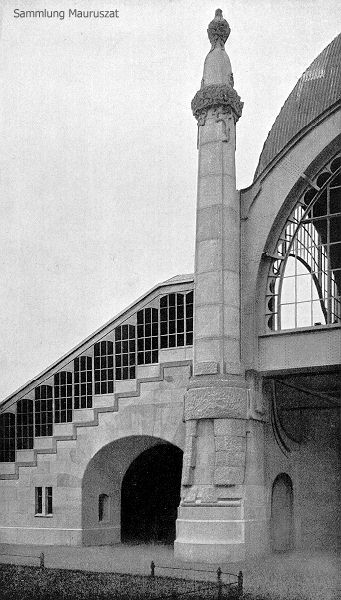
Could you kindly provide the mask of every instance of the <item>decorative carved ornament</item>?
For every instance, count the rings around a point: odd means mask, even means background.
[[[235,90],[227,84],[213,84],[211,85],[205,86],[198,91],[192,101],[191,106],[194,117],[198,120],[200,125],[206,117],[209,109],[215,109],[222,106],[226,111],[232,113],[236,121],[242,116],[243,103]]]
[[[209,39],[212,45],[212,49],[218,45],[221,47],[223,47],[229,36],[231,31],[228,23],[223,17],[221,8],[215,11],[215,17],[209,24],[207,31]]]

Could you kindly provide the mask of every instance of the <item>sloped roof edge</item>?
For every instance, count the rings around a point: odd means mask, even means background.
[[[28,381],[6,397],[0,402],[0,409],[4,408],[4,406],[19,394],[23,393],[28,387],[30,387],[40,379],[56,368],[60,364],[69,358],[72,360],[72,356],[80,351],[85,347],[88,347],[90,342],[91,342],[102,332],[112,325],[137,305],[148,298],[148,297],[158,290],[171,285],[178,285],[188,283],[193,283],[194,279],[194,274],[184,274],[182,275],[178,275],[159,283],[154,286],[117,314],[111,319],[87,337],[33,378]]]
[[[262,174],[277,156],[298,134],[340,100],[341,90],[341,34],[339,34],[315,59],[302,75],[285,102],[272,127],[264,144],[254,176],[254,181]]]

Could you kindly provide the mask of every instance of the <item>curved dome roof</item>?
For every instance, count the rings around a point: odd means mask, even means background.
[[[340,99],[341,87],[341,34],[339,34],[321,53],[311,64],[301,77],[284,104],[270,131],[263,147],[255,174],[254,180],[258,177],[284,147],[304,128]]]

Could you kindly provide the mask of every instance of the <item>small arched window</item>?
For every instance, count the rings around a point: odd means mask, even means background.
[[[4,413],[0,415],[0,462],[15,462],[15,415],[12,413]]]
[[[108,495],[106,494],[101,494],[99,495],[98,508],[98,516],[99,522],[108,522],[110,519],[110,499]]]
[[[275,331],[341,323],[341,157],[338,156],[331,161],[315,179],[312,186],[305,192],[288,219],[278,241],[268,278],[266,305],[266,323],[269,330]]]
[[[28,449],[33,449],[34,441],[34,413],[33,400],[26,399],[22,399],[17,402],[16,438],[17,440],[17,450]]]

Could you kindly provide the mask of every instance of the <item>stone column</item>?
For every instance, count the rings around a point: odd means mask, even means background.
[[[241,115],[243,105],[234,87],[231,65],[224,46],[230,32],[229,26],[218,8],[215,18],[209,25],[208,34],[212,47],[205,61],[202,85],[192,101],[192,110],[198,122],[198,184],[195,275],[194,350],[193,376],[185,397],[186,442],[183,465],[182,496],[177,523],[176,556],[186,560],[218,562],[243,559],[245,555],[245,468],[247,447],[248,389],[241,362],[240,313],[240,220],[239,197],[236,190],[235,163],[235,145],[236,123]]]

